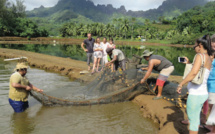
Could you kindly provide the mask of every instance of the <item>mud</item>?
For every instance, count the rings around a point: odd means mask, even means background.
[[[164,100],[159,100],[155,101],[151,99],[155,96],[145,95],[139,95],[133,99],[133,102],[140,106],[140,110],[143,112],[143,116],[151,119],[155,122],[160,124],[159,130],[160,128],[159,134],[186,134],[188,133],[188,129],[186,125],[181,125],[180,121],[187,118],[186,114],[185,109],[181,109],[176,107],[176,106],[169,102]],[[49,71],[53,71],[69,77],[72,79],[76,79],[81,77],[82,75],[79,74],[79,72],[87,69],[87,67],[86,62],[81,61],[73,60],[69,58],[63,58],[41,54],[30,52],[18,50],[6,49],[2,49],[1,47],[0,52],[0,57],[5,58],[12,58],[24,56],[28,58],[30,66],[43,69]],[[170,81],[179,82],[183,79],[179,76],[171,76],[169,79]],[[200,134],[202,134],[206,133],[204,129],[200,129]],[[151,76],[156,77],[157,75],[158,74],[154,74]]]

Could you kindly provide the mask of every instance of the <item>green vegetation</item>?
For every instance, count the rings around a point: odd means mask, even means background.
[[[11,3],[7,0],[1,0],[0,3],[0,36],[12,36],[29,37],[27,38],[34,37],[46,37],[48,36],[48,32],[44,29],[39,29],[35,22],[32,21],[26,18],[25,9],[25,7],[22,0],[16,0],[16,5],[13,3]]]

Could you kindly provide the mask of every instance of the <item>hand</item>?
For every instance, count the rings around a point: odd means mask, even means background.
[[[104,65],[106,66],[110,66],[112,64],[109,62]]]
[[[27,86],[26,89],[28,91],[30,91],[32,88],[29,86]]]
[[[186,64],[190,63],[188,58],[187,57],[183,57],[185,58],[185,62],[182,63]]]
[[[88,52],[88,50],[86,49],[83,51]]]
[[[145,68],[141,68],[142,71],[145,71],[147,69]]]
[[[37,93],[38,92],[42,93],[44,91],[41,89],[37,89]]]
[[[182,87],[183,86],[179,84],[177,88],[177,93],[180,94],[181,94]]]
[[[140,83],[142,84],[146,81],[144,79],[141,79]]]

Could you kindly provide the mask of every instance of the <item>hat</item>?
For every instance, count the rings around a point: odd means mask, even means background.
[[[26,64],[22,62],[23,63],[17,63],[15,70],[24,69],[24,68],[28,68],[28,64],[27,66]]]
[[[106,51],[108,53],[113,52],[111,51],[115,48],[107,48]]]
[[[141,57],[149,56],[153,54],[155,52],[152,51],[151,53],[149,50],[145,50],[143,53],[143,55]]]

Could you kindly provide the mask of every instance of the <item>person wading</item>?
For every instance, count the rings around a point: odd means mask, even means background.
[[[94,38],[93,40],[91,33],[88,33],[87,36],[88,38],[84,40],[84,41],[81,45],[82,49],[87,53],[87,58],[88,70],[89,72],[91,68],[90,67],[90,63],[92,59],[93,61],[93,52],[95,51],[93,51],[95,40]],[[85,44],[86,48],[84,46]]]
[[[42,92],[44,91],[32,85],[29,81],[25,76],[27,74],[27,70],[28,66],[23,63],[18,63],[16,66],[16,72],[11,75],[10,80],[9,100],[9,102],[12,107],[16,113],[24,112],[28,107],[29,107],[28,102],[29,91],[33,89],[34,90],[38,92]]]
[[[142,68],[143,72],[144,70],[148,70],[147,71],[143,79],[142,78],[140,83],[144,83],[149,77],[150,76],[153,69],[156,71],[158,71],[160,73],[157,79],[156,85],[153,90],[154,93],[158,86],[158,92],[157,96],[153,98],[153,100],[157,100],[162,98],[162,93],[163,87],[169,76],[174,70],[174,66],[173,65],[170,61],[163,57],[158,55],[153,55],[153,52],[151,52],[147,50],[146,49],[143,53],[142,57],[147,61],[149,66],[146,68]]]

